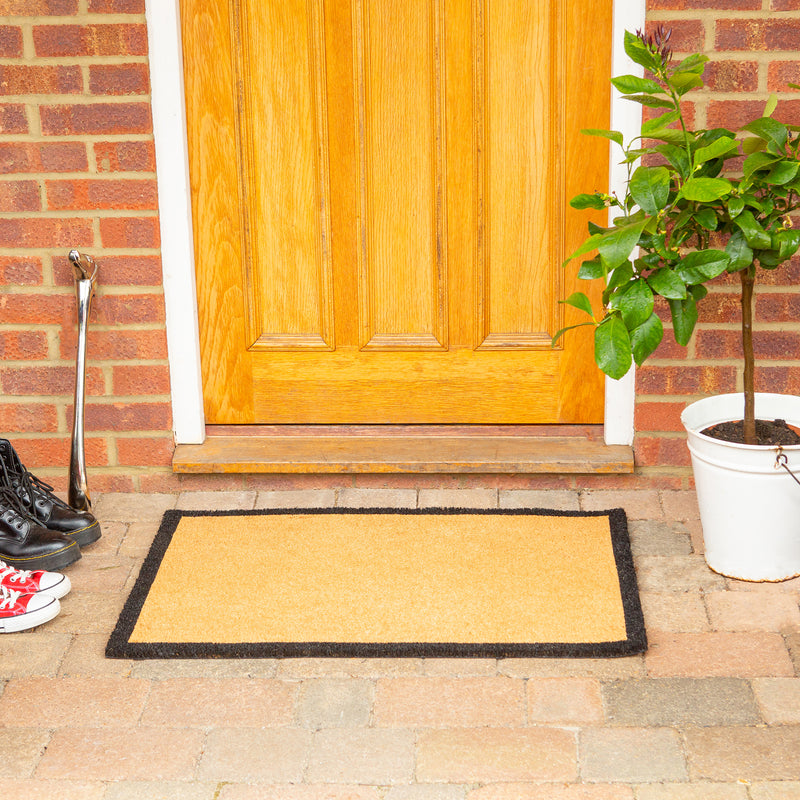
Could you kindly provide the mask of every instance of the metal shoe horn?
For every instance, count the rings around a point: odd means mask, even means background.
[[[87,332],[89,312],[94,293],[97,270],[97,266],[92,258],[73,249],[68,253],[76,283],[77,303],[78,339],[76,359],[75,391],[68,492],[68,503],[72,508],[82,511],[91,511],[91,506],[85,460],[84,435],[84,417]]]

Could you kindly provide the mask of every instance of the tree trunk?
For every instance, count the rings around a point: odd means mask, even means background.
[[[753,293],[755,281],[755,265],[751,264],[750,266],[740,271],[741,283],[742,325],[742,340],[744,356],[744,396],[745,400],[744,415],[744,440],[746,444],[757,444],[755,421],[754,398],[754,368],[755,364],[753,346]]]

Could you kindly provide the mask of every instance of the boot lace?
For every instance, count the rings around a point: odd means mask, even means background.
[[[12,450],[7,463],[0,456],[0,463],[3,467],[3,471],[6,478],[6,485],[13,487],[21,502],[32,509],[34,505],[37,492],[46,494],[53,503],[64,507],[68,506],[53,493],[54,487],[46,483],[28,471]]]

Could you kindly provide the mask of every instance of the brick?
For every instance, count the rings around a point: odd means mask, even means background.
[[[685,730],[686,749],[693,780],[737,781],[744,775],[750,781],[796,779],[800,772],[800,726],[782,726],[773,728],[759,727],[733,727],[698,729]]]
[[[420,489],[418,497],[418,504],[420,508],[443,507],[472,508],[484,509],[497,507],[498,500],[497,491],[493,489]]]
[[[776,11],[796,10],[800,9],[800,0],[770,0],[770,9]]]
[[[415,508],[417,504],[417,490],[366,489],[344,488],[339,492],[337,503],[339,507],[367,508],[373,507]]]
[[[290,724],[292,719],[294,689],[291,684],[269,679],[243,678],[228,678],[223,680],[176,678],[155,682],[142,714],[141,724],[156,727],[228,727],[245,728],[276,727]]]
[[[36,172],[58,172],[83,171],[87,169],[88,163],[85,144],[75,142],[31,143],[25,142],[0,142],[0,174]]]
[[[604,719],[604,714],[600,684],[598,680],[575,678],[541,678],[527,680],[528,724],[561,724],[588,725],[602,723]]]
[[[78,0],[0,0],[0,15],[7,16],[72,16],[76,14]]]
[[[793,724],[800,724],[800,678],[758,678],[752,682],[757,702],[764,720],[768,725]]]
[[[755,373],[756,386],[763,387],[771,392],[790,394],[800,394],[800,367],[767,367],[757,366]]]
[[[49,365],[33,367],[5,368],[0,376],[0,385],[4,394],[21,396],[30,395],[74,395],[75,371],[73,367],[64,367]],[[104,377],[98,368],[88,368],[86,374],[86,395],[102,396],[105,392]]]
[[[39,25],[33,27],[33,39],[36,55],[44,57],[112,56],[125,55],[137,55],[142,56],[147,54],[147,37],[145,24],[124,24],[58,25]]]
[[[800,83],[800,61],[781,61],[775,60],[768,63],[767,84],[768,90],[777,92],[782,91],[788,91],[788,83]]]
[[[68,727],[116,727],[136,724],[142,711],[150,686],[149,682],[118,678],[61,678],[57,680],[47,677],[37,677],[12,680],[6,686],[0,701],[0,727],[51,727],[54,719],[58,719],[59,726]],[[22,706],[27,710],[24,716],[18,713]]]
[[[0,284],[31,285],[41,285],[43,275],[41,258],[26,255],[14,256],[0,256]]]
[[[172,494],[158,494],[150,493],[144,496],[136,494],[106,492],[97,497],[94,507],[95,514],[99,520],[117,520],[125,522],[160,522],[165,511],[175,507],[177,496]]]
[[[779,631],[792,626],[800,626],[800,611],[796,597],[789,595],[777,595],[772,592],[754,592],[745,593],[723,592],[706,592],[705,599],[712,627],[716,630],[739,631]]]
[[[71,442],[68,437],[64,436],[57,438],[30,438],[26,439],[18,438],[14,439],[14,446],[26,467],[35,473],[39,467],[57,467],[63,470],[64,466],[69,463]],[[107,444],[105,439],[94,437],[86,437],[85,444],[86,461],[88,466],[100,466],[107,465]]]
[[[710,62],[707,67],[705,77],[707,87],[713,91],[726,92],[753,92],[758,91],[759,64],[754,61],[741,62],[725,60]]]
[[[258,784],[230,784],[223,787],[218,800],[398,800],[393,794],[394,789],[389,789],[388,794],[384,794],[382,787],[358,786],[310,785],[305,784],[293,785],[280,784],[276,785]],[[450,796],[445,788],[440,800],[448,800]],[[423,794],[418,800],[425,800]],[[460,796],[453,800],[462,800]],[[137,797],[130,800],[141,800]],[[429,800],[437,800],[432,796]],[[114,800],[112,797],[105,800]]]
[[[637,390],[639,394],[658,395],[683,395],[724,393],[736,390],[736,368],[731,366],[715,366],[701,365],[667,366],[644,365],[637,372]],[[730,332],[715,331],[716,336]],[[717,348],[727,353],[725,348]]]
[[[688,725],[700,726],[757,724],[760,719],[751,688],[746,680],[731,678],[660,678],[656,679],[618,681],[603,685],[603,696],[608,722],[613,724],[648,727],[678,727]]]
[[[105,325],[163,323],[165,319],[164,299],[162,295],[150,295],[138,294],[136,295],[106,295],[98,296],[95,307],[97,323]]]
[[[371,681],[356,679],[320,679],[303,682],[297,700],[296,721],[302,727],[311,729],[365,727],[370,724],[374,687]]]
[[[632,552],[635,558],[643,555],[656,556],[682,556],[691,554],[692,550],[689,532],[685,526],[678,521],[647,520],[631,521],[628,526]]]
[[[160,232],[157,217],[132,217],[130,218],[104,218],[100,220],[100,231],[102,243],[106,247],[133,248],[157,248],[160,244]]]
[[[395,785],[409,783],[414,773],[414,735],[412,731],[350,728],[320,730],[313,737],[306,777],[308,783],[361,784]]]
[[[116,439],[117,463],[124,466],[171,466],[175,447],[172,435],[167,438],[146,438]]]
[[[28,133],[28,124],[24,104],[0,104],[0,133],[5,134],[21,134]]]
[[[112,389],[114,394],[118,396],[134,395],[168,395],[170,390],[169,368],[165,365],[120,365],[112,368]]]
[[[45,729],[0,729],[0,777],[7,778],[21,778],[30,776],[34,770],[41,756],[42,751],[46,748],[51,733]]]
[[[674,52],[683,53],[692,53],[705,50],[705,29],[702,21],[695,19],[671,20],[668,24],[672,31],[670,46]],[[649,33],[657,23],[649,21],[646,27]]]
[[[90,246],[94,243],[94,233],[91,220],[76,218],[63,219],[45,218],[0,218],[0,247],[39,249],[40,248],[70,248]]]
[[[793,293],[771,293],[757,296],[755,303],[755,319],[761,322],[789,321],[793,322],[800,318],[800,295]]]
[[[118,330],[102,331],[92,330],[90,325],[87,344],[88,358],[97,360],[114,359],[141,359],[146,360],[167,358],[166,338],[164,329],[152,330]],[[71,326],[66,337],[62,332],[62,357],[73,360],[75,353],[76,334]]]
[[[680,416],[687,403],[663,402],[649,402],[641,401],[636,404],[635,411],[635,431],[683,431],[684,428],[680,420]]]
[[[640,595],[645,621],[646,631],[701,632],[711,630],[705,607],[700,597],[695,593],[686,592],[652,591],[641,591]]]
[[[92,104],[54,105],[41,105],[40,112],[43,134],[63,136],[70,135],[143,134],[152,132],[152,121],[149,103],[93,103]]]
[[[0,431],[25,433],[38,432],[55,432],[58,427],[58,419],[55,406],[41,403],[31,404],[27,403],[23,405],[10,403],[0,403]]]
[[[143,14],[145,11],[145,0],[89,0],[88,5],[88,10],[90,13],[131,14]]]
[[[14,58],[21,57],[23,53],[23,48],[22,31],[20,27],[13,25],[0,25],[0,57],[5,58]]]
[[[131,95],[146,94],[150,91],[149,72],[146,64],[134,63],[135,64],[103,65],[89,65],[89,90],[91,94],[100,95]]]
[[[125,141],[121,142],[97,142],[93,145],[98,172],[136,171],[154,172],[156,167],[153,143],[148,141]]]
[[[148,256],[124,255],[114,256],[102,254],[98,256],[97,260],[99,270],[98,277],[104,287],[115,286],[160,287],[162,274],[160,257],[158,255]],[[74,278],[71,266],[65,253],[63,257],[53,257],[54,282],[60,286],[74,286]]]
[[[525,722],[525,687],[523,681],[500,676],[495,677],[447,679],[443,678],[399,678],[377,681],[374,708],[374,724],[379,727],[414,728],[454,728],[509,726],[523,726]]]
[[[169,403],[117,403],[109,404],[88,402],[85,409],[85,430],[90,431],[165,431],[171,429],[171,408]]]
[[[70,644],[71,637],[66,634],[40,633],[39,637],[32,637],[21,634],[5,634],[0,641],[0,658],[3,664],[4,680],[35,676],[55,676]],[[2,775],[2,750],[0,745],[0,775]],[[20,732],[18,727],[15,732]]]
[[[784,677],[794,675],[794,670],[782,637],[775,633],[714,632],[710,633],[671,633],[651,632],[649,639],[649,650],[644,659],[649,677]]]
[[[75,305],[75,300],[67,295],[25,294],[11,294],[0,297],[0,322],[10,323],[14,325],[32,324],[37,325],[43,325],[61,322]]]
[[[23,181],[5,180],[0,182],[0,207],[5,211],[15,212],[36,211],[41,210],[41,201],[38,184],[34,181]]]
[[[45,780],[68,779],[116,781],[129,779],[150,780],[193,780],[196,761],[202,751],[205,734],[202,730],[150,728],[137,726],[126,728],[62,728],[55,731],[37,768],[37,778]]]
[[[674,780],[681,781],[689,778],[679,737],[676,731],[668,729],[620,728],[583,729],[580,734],[581,775],[582,781],[593,782],[653,783]]]
[[[556,728],[537,727],[526,729],[483,729],[422,731],[418,736],[416,778],[421,782],[483,783],[525,781],[549,781],[574,782],[577,774],[577,757],[574,733]]]
[[[624,508],[629,520],[661,518],[662,512],[657,492],[651,491],[642,491],[634,492],[597,490],[582,492],[580,497],[582,510],[604,510],[614,508]]]
[[[637,466],[690,466],[690,455],[684,437],[663,437],[655,436],[649,437],[637,434],[634,447],[635,462]]]
[[[49,350],[46,334],[42,331],[21,331],[14,330],[0,332],[0,358],[7,361],[20,360],[36,360],[46,358]]]
[[[646,785],[637,788],[637,800],[749,800],[750,796],[744,783],[713,783],[704,782],[699,784],[683,784],[675,783]]]
[[[467,800],[633,800],[633,787],[616,784],[545,784],[519,783],[487,784],[468,793]]]
[[[637,557],[637,576],[640,588],[646,591],[684,591],[721,589],[725,587],[724,579],[708,568],[703,557],[698,555],[678,556],[641,556]]]
[[[90,180],[45,181],[48,208],[59,210],[108,209],[129,209],[136,210],[157,208],[157,197],[155,181],[149,180],[139,180],[102,179]]]
[[[274,490],[258,491],[257,499],[255,505],[255,509],[276,508],[330,508],[335,506],[336,500],[336,491],[332,489],[310,489],[306,490]]]
[[[229,729],[217,728],[209,733],[197,771],[197,777],[202,780],[275,783],[299,783],[303,781],[303,773],[311,743],[311,733],[298,729],[259,730],[250,728],[240,729]],[[265,752],[269,754],[269,758],[264,757]]]
[[[83,81],[80,66],[54,66],[12,65],[0,65],[0,95],[57,94],[76,94],[81,92],[83,88]]]

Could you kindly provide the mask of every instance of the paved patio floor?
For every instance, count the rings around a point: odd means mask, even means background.
[[[73,800],[498,800],[800,800],[800,578],[779,584],[751,584],[725,579],[705,567],[695,500],[690,491],[529,491],[346,488],[342,490],[115,495],[94,498],[105,535],[68,571],[74,587],[57,619],[30,632],[0,635],[0,797]],[[627,510],[650,643],[646,656],[606,660],[492,659],[343,659],[132,661],[104,659],[104,647],[163,514],[167,509],[337,506],[434,506],[584,508],[622,507]],[[225,596],[208,596],[209,616]]]

